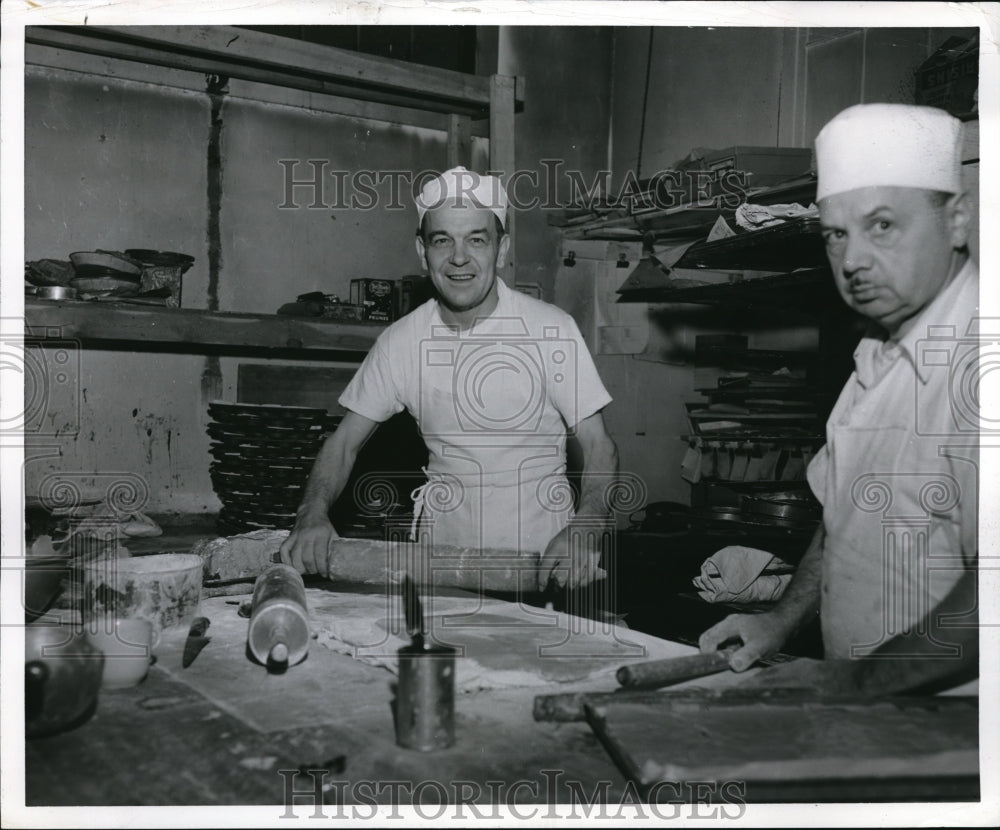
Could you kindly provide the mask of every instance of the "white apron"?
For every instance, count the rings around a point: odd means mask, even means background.
[[[543,553],[548,544],[567,524],[572,515],[572,496],[568,481],[562,472],[549,473],[530,468],[522,471],[470,474],[456,470],[428,472],[428,482],[414,491],[414,532],[419,522],[419,533],[431,543],[492,549],[511,549]]]

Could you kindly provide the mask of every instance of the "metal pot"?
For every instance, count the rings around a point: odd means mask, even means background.
[[[104,654],[87,641],[82,631],[72,626],[35,624],[26,626],[25,655],[25,733],[28,738],[55,733],[76,727],[90,718],[96,708],[103,670]]]

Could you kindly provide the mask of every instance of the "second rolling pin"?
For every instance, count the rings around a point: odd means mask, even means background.
[[[728,657],[734,649],[725,649],[713,652],[625,665],[618,669],[616,676],[621,686],[631,689],[654,689],[729,670]]]

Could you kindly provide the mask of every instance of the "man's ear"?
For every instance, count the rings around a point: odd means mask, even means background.
[[[429,266],[427,262],[425,245],[421,236],[417,235],[415,239],[416,250],[419,257],[424,268],[429,271]]]
[[[501,238],[499,242],[496,263],[496,268],[500,269],[504,266],[510,243],[510,235],[505,233]]]
[[[967,246],[970,234],[973,210],[971,200],[966,191],[951,196],[946,204],[946,214],[952,246],[956,249],[961,249]]]

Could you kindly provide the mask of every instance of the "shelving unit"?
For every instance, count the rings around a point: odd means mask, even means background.
[[[27,62],[46,63],[48,58],[61,63],[58,56],[32,50],[32,46],[91,55],[262,83],[395,107],[399,110],[416,110],[446,116],[438,123],[449,130],[449,144],[461,142],[459,137],[469,129],[460,119],[489,119],[491,168],[507,172],[513,170],[513,115],[524,103],[524,79],[500,75],[480,76],[353,52],[349,50],[285,38],[234,26],[69,26],[61,27],[28,27],[25,32]]]
[[[834,387],[840,388],[839,365],[832,359],[829,385],[823,376],[821,391],[814,377],[772,387],[766,385],[769,373],[782,366],[809,368],[827,363],[801,353],[787,355],[750,351],[744,346],[712,352],[710,364],[748,371],[751,377],[741,385],[697,389],[705,400],[685,403],[691,432],[677,437],[689,446],[682,465],[683,477],[692,485],[691,529],[714,536],[795,538],[802,541],[811,534],[820,515],[804,481],[806,465],[823,442],[823,424]],[[819,324],[820,352],[843,353],[844,340],[851,335],[851,314],[840,298],[829,269],[817,218],[807,217],[709,242],[695,240],[669,270],[649,263],[641,279],[630,280],[619,292],[619,302],[710,305],[733,310],[769,309],[805,315]],[[778,512],[786,508],[790,493],[801,494],[800,520],[790,521],[754,514],[750,506],[772,498]],[[703,238],[722,211],[693,208],[672,213],[680,227],[682,220],[698,219],[704,225],[699,235]],[[724,283],[697,284],[700,271],[763,273]],[[792,190],[778,188],[778,195],[799,202]],[[664,222],[668,211],[646,221]],[[777,204],[780,198],[772,192],[767,200]]]
[[[658,241],[696,239],[707,234],[720,215],[731,224],[735,210],[714,203],[705,205],[690,204],[633,213],[620,209],[602,215],[578,216],[565,222],[561,228],[567,240],[588,239],[613,241],[640,240],[649,233]],[[804,177],[779,185],[747,191],[746,200],[755,204],[768,205],[796,202],[805,205],[815,201],[816,181],[814,177]]]
[[[638,289],[621,293],[619,302],[686,303],[747,308],[789,308],[816,316],[827,314],[832,301],[840,302],[828,268],[810,268],[804,270],[725,283],[674,288],[669,287]]]

